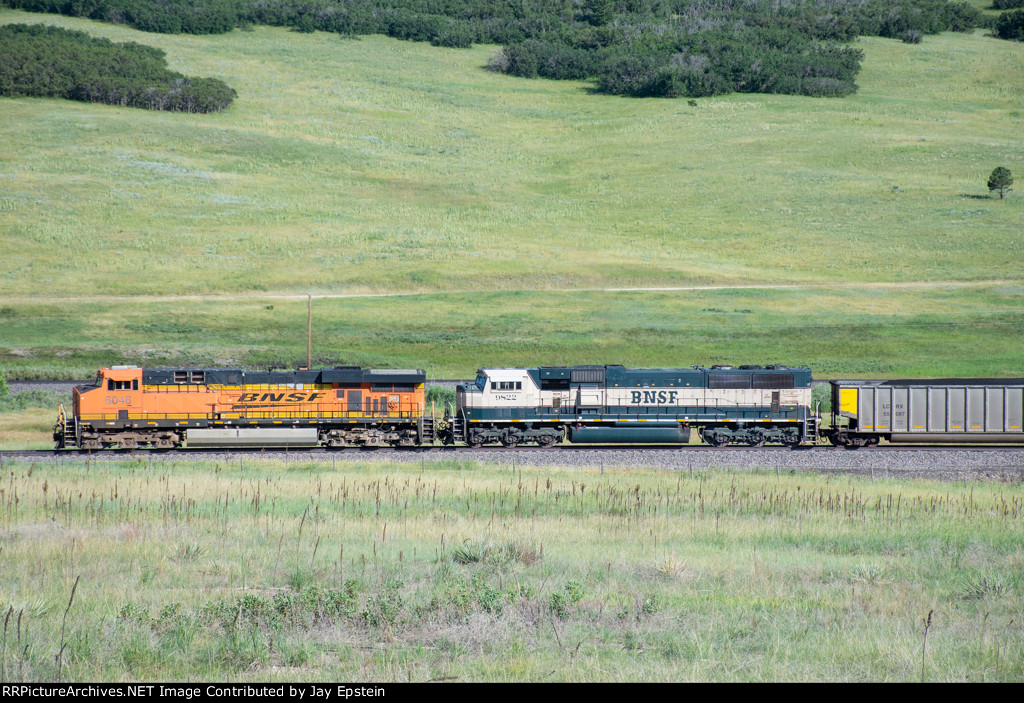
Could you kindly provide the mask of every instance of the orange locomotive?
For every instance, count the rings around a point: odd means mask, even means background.
[[[425,411],[425,372],[421,370],[371,370],[353,367],[291,371],[254,372],[237,369],[143,369],[130,365],[100,370],[95,385],[75,387],[72,415],[61,408],[54,434],[57,447],[89,449],[150,447],[167,449],[182,446],[267,446],[290,447],[331,446],[413,446],[434,441],[434,421]]]

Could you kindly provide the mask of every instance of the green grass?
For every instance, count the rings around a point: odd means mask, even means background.
[[[1019,538],[1024,512],[1022,484],[942,483],[720,470],[689,475],[632,468],[517,470],[454,460],[399,466],[382,463],[270,462],[248,457],[244,463],[166,462],[158,459],[127,462],[6,463],[0,518],[6,568],[0,573],[0,610],[12,613],[0,662],[7,681],[58,679],[55,655],[64,643],[60,677],[75,680],[456,680],[460,681],[899,680],[928,681],[1020,681],[1024,675],[1024,641],[1018,621],[1024,602],[1024,555]],[[935,613],[922,663],[923,617]],[[60,622],[77,581],[62,643]]]
[[[969,4],[982,11],[983,16],[990,18],[996,18],[1004,11],[995,9],[994,4],[991,0],[968,0]]]
[[[52,431],[57,415],[57,401],[45,407],[36,407],[18,410],[0,409],[0,450],[49,449],[53,448]],[[69,399],[63,399],[67,408]]]
[[[165,48],[171,69],[223,78],[240,92],[236,105],[224,115],[177,115],[51,100],[3,100],[0,165],[3,184],[0,293],[32,296],[41,286],[63,294],[148,294],[259,291],[454,290],[648,284],[1019,278],[1021,202],[986,199],[985,179],[996,164],[1020,171],[1024,48],[977,34],[929,36],[920,46],[868,37],[857,42],[866,54],[858,95],[841,101],[747,94],[700,101],[623,99],[592,94],[585,83],[518,79],[481,70],[494,47],[450,50],[375,36],[350,41],[328,34],[302,35],[270,27],[209,37],[151,35],[95,22],[2,10],[0,21],[47,22]]]
[[[775,290],[692,290],[644,292],[544,292],[436,294],[389,298],[330,298],[314,300],[314,363],[318,365],[359,364],[368,367],[425,368],[431,378],[474,378],[477,367],[575,363],[620,363],[636,367],[672,367],[720,363],[809,365],[819,377],[1023,376],[1024,362],[1019,352],[1024,342],[1024,285],[946,285],[919,287],[810,287]],[[0,365],[8,378],[41,377],[93,378],[96,368],[116,362],[146,366],[239,366],[247,368],[292,367],[306,359],[306,300],[256,297],[227,300],[209,299],[182,302],[60,301],[44,299],[0,306],[5,348],[0,347]]]
[[[470,376],[479,365],[595,362],[655,366],[718,362],[811,364],[820,375],[1021,375],[1023,212],[1017,190],[1005,201],[988,197],[984,182],[996,164],[1024,174],[1024,46],[975,33],[929,36],[919,45],[866,37],[859,95],[839,100],[745,94],[698,101],[624,99],[593,94],[586,83],[518,79],[481,70],[493,47],[453,50],[373,36],[353,40],[267,28],[207,37],[155,35],[84,20],[0,10],[0,22],[45,22],[164,48],[173,71],[224,78],[240,95],[225,115],[178,115],[52,100],[0,100],[0,363],[9,377],[90,377],[96,367],[115,363],[289,366],[304,358],[303,303],[258,296],[285,293],[418,293],[411,297],[317,301],[317,361],[424,367],[435,377]],[[594,288],[797,283],[817,286],[797,291],[589,293]],[[860,283],[1008,282],[976,287],[856,287]]]

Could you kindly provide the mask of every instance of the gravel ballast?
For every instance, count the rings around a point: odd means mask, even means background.
[[[493,449],[437,448],[422,450],[366,449],[244,452],[208,451],[65,453],[45,453],[37,455],[6,453],[5,462],[94,462],[121,461],[145,463],[157,472],[182,462],[197,461],[240,466],[266,461],[325,466],[357,463],[418,465],[425,471],[470,462],[501,470],[553,467],[606,471],[656,470],[688,473],[712,470],[765,470],[780,473],[818,473],[867,476],[877,479],[915,478],[954,481],[1024,482],[1024,448],[878,448],[855,451],[822,447],[797,450],[765,448],[751,449],[605,447],[580,449],[562,447],[551,449]]]

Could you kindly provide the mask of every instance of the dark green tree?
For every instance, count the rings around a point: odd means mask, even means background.
[[[1016,41],[1024,41],[1024,9],[1015,10],[1001,13],[996,22],[995,33],[998,37],[1009,40]]]
[[[590,80],[603,92],[632,96],[696,97],[737,91],[838,97],[855,93],[862,52],[847,44],[859,35],[879,35],[916,43],[922,36],[945,31],[967,31],[989,21],[970,2],[942,0],[0,0],[0,6],[38,12],[58,13],[129,25],[148,32],[205,34],[226,32],[255,24],[291,27],[301,32],[326,31],[349,35],[377,34],[449,47],[466,47],[481,43],[504,46],[486,65],[490,70],[531,78]],[[101,80],[90,84],[88,94],[106,100],[167,105],[163,109],[201,109],[224,101],[200,85],[191,97],[179,99],[176,86],[147,96],[117,80],[116,90]],[[994,27],[998,37],[1024,39],[1024,10],[1003,13]],[[18,76],[21,90],[64,90],[45,76]],[[9,60],[0,45],[0,68]],[[1024,0],[992,0],[1012,5]]]
[[[993,171],[988,180],[987,185],[990,192],[998,190],[1000,195],[1000,199],[1003,199],[1006,191],[1012,190],[1011,187],[1014,181],[1012,174],[1009,169],[1002,167],[996,167]]]
[[[584,4],[584,17],[586,21],[595,26],[600,26],[608,23],[613,19],[615,9],[612,0],[586,0]]]

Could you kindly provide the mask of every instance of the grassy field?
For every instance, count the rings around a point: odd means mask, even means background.
[[[454,50],[372,36],[352,40],[266,28],[211,37],[153,35],[93,22],[2,9],[0,22],[47,22],[165,48],[171,69],[222,78],[239,91],[238,101],[225,115],[182,115],[49,100],[3,100],[0,171],[3,181],[0,293],[33,296],[41,286],[62,294],[214,293],[248,291],[415,291],[655,284],[1019,278],[1022,215],[1019,200],[988,199],[984,181],[996,164],[1020,170],[1024,116],[1024,46],[975,34],[928,37],[920,46],[866,37],[859,95],[841,100],[743,94],[701,101],[624,99],[591,94],[584,83],[517,79],[480,70],[494,47]]]
[[[1024,554],[1019,538],[1024,518],[1024,493],[1020,484],[946,484],[718,470],[694,475],[636,470],[505,469],[466,462],[433,462],[418,466],[247,461],[243,464],[163,463],[7,463],[0,492],[0,538],[6,567],[0,575],[0,607],[6,616],[0,665],[4,680],[306,680],[487,681],[838,680],[1021,681],[1024,676]],[[933,613],[924,656],[924,618]]]
[[[919,46],[866,37],[859,95],[840,101],[746,94],[696,101],[633,100],[594,95],[584,83],[521,80],[482,71],[494,47],[451,50],[375,37],[352,40],[265,28],[210,37],[152,35],[101,23],[3,10],[0,22],[48,23],[164,48],[174,71],[224,79],[240,93],[233,109],[222,115],[165,114],[52,100],[0,100],[0,370],[12,378],[87,378],[108,364],[292,366],[305,355],[305,299],[286,294],[408,294],[315,300],[314,362],[426,368],[431,377],[469,377],[480,364],[621,363],[638,366],[774,362],[811,365],[819,376],[1024,376],[1024,233],[1020,188],[1003,201],[986,196],[985,179],[996,165],[1024,174],[1024,46],[975,34],[928,37]],[[467,462],[427,462],[421,467],[303,462],[171,463],[128,462],[4,463],[0,488],[0,679],[524,681],[800,680],[1021,681],[1024,677],[1023,491],[1020,484],[945,484],[717,470],[692,476],[631,469],[504,469]],[[0,414],[0,448],[43,443],[55,412],[50,408]],[[600,288],[725,285],[728,289],[631,292]]]
[[[368,367],[426,368],[431,378],[472,378],[478,367],[579,363],[621,363],[637,367],[724,363],[780,363],[810,366],[819,377],[866,376],[1024,376],[1024,285],[945,285],[919,287],[742,289],[629,292],[499,292],[426,294],[406,297],[329,298],[314,300],[314,363],[318,365],[356,364]],[[293,367],[306,359],[306,299],[257,298],[138,302],[40,299],[0,305],[5,347],[0,349],[0,363],[9,377],[92,379],[96,369],[112,360],[148,366]]]
[[[401,298],[318,301],[317,360],[423,367],[433,376],[467,377],[480,365],[602,362],[660,366],[722,361],[812,363],[821,375],[1021,375],[1023,212],[1018,191],[1003,202],[988,196],[984,182],[996,164],[1024,174],[1024,45],[975,34],[932,35],[916,46],[871,37],[858,40],[866,55],[858,95],[840,100],[742,94],[700,101],[623,99],[593,94],[585,83],[517,79],[481,70],[494,47],[454,50],[378,37],[352,39],[264,28],[206,37],[157,35],[81,20],[0,9],[0,22],[45,22],[164,48],[172,70],[224,79],[240,92],[234,107],[220,115],[169,114],[53,100],[0,100],[0,366],[9,377],[84,377],[111,363],[289,365],[304,357],[302,304],[268,296],[291,293],[410,293]],[[811,285],[801,290],[637,293],[587,292],[601,287]],[[928,284],[895,289],[881,283]]]
[[[56,412],[57,404],[53,403],[50,407],[11,411],[0,411],[0,450],[27,449],[48,449],[53,448],[52,429],[56,421]]]

